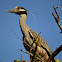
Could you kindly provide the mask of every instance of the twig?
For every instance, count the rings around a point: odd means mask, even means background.
[[[24,60],[23,61],[23,56],[21,54],[21,61],[19,62],[28,62]]]
[[[53,16],[55,19],[61,31],[62,31],[62,28],[59,22],[60,19],[60,14],[58,14],[58,12],[55,10],[60,7],[57,6],[57,7],[54,7],[54,4],[53,7],[57,16],[57,17],[55,15],[54,13],[52,13]],[[57,18],[58,17],[58,18]]]
[[[21,62],[23,62],[23,58],[22,60],[23,56],[21,54]]]
[[[34,55],[31,53],[29,53],[21,49],[17,49],[19,50],[32,56]]]
[[[36,38],[37,39],[41,32],[40,31]]]

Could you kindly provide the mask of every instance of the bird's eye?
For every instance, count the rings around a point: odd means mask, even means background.
[[[18,11],[20,8],[21,7],[18,7]]]

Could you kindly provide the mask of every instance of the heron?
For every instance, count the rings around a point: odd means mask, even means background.
[[[39,57],[41,57],[43,61],[41,62],[45,62],[47,59],[48,61],[48,59],[52,53],[52,51],[47,43],[43,38],[43,37],[38,34],[38,33],[33,30],[26,24],[27,14],[27,10],[23,7],[15,7],[14,9],[8,10],[7,11],[7,12],[14,13],[18,15],[20,15],[19,21],[21,30],[23,35],[23,41],[25,41],[27,43],[26,45],[24,42],[23,44],[26,50],[29,52],[31,51],[31,53],[33,54],[33,49],[32,52],[31,49],[33,48],[31,48],[27,45],[28,44],[31,46],[34,48],[36,47],[36,38],[37,40],[37,47],[36,52],[38,53],[35,53],[41,56]],[[33,41],[33,39],[34,39],[34,40]]]

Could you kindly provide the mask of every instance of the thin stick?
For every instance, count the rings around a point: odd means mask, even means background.
[[[31,53],[29,53],[21,49],[17,49],[23,52],[32,56],[34,55]]]

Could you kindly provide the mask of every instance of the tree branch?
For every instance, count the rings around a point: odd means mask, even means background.
[[[60,19],[60,13],[58,14],[58,12],[56,11],[57,8],[59,8],[58,6],[56,7],[53,5],[54,10],[57,16],[57,18],[53,12],[52,14],[55,19],[61,31],[62,31],[62,28],[59,22]],[[62,32],[61,33],[62,33]]]
[[[61,50],[62,52],[62,44],[60,47],[55,50],[52,54],[52,58],[54,58]]]
[[[54,59],[55,56],[61,51],[62,51],[62,44],[60,47],[55,50],[47,61],[48,62],[52,62],[50,61],[55,62],[56,62]]]

